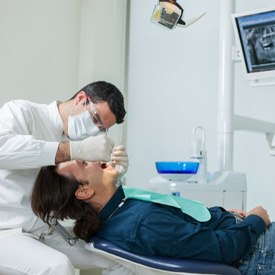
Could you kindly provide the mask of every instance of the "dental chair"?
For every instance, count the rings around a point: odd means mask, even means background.
[[[111,260],[124,266],[130,270],[135,274],[150,275],[154,275],[165,274],[169,275],[176,274],[174,275],[201,274],[205,274],[234,275],[239,275],[241,274],[239,270],[231,266],[223,264],[205,261],[197,260],[179,259],[175,259],[163,257],[142,256],[128,252],[113,244],[105,240],[95,237],[93,237],[89,243],[86,248],[91,251],[98,254],[103,256]]]

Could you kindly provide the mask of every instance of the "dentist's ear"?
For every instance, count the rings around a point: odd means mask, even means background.
[[[87,185],[83,185],[79,186],[75,193],[76,198],[80,200],[87,200],[91,198],[94,194],[95,193],[93,189],[88,187]]]
[[[79,103],[83,103],[83,100],[85,102],[87,98],[87,96],[85,92],[84,91],[80,91],[75,98],[75,102],[78,104]]]

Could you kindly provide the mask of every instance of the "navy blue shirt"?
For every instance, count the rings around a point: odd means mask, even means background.
[[[143,255],[156,255],[168,257],[179,258],[199,259],[231,264],[241,259],[248,251],[261,233],[265,231],[265,223],[261,218],[255,215],[250,215],[241,222],[237,224],[234,216],[220,207],[215,207],[209,208],[211,215],[211,219],[206,222],[199,222],[194,219],[177,208],[134,199],[127,199],[121,207],[118,206],[124,200],[124,194],[123,190],[120,186],[117,191],[100,213],[102,224],[97,234],[98,237],[105,239],[115,244],[128,251]]]

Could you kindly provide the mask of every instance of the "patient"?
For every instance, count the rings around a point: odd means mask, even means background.
[[[274,250],[275,246],[275,225],[271,223],[267,212],[259,206],[246,213],[242,211],[238,211],[242,218],[239,222],[234,215],[220,207],[209,208],[211,219],[206,222],[199,222],[179,209],[154,203],[133,199],[128,199],[122,204],[124,197],[123,187],[116,185],[118,173],[112,166],[102,166],[99,162],[69,161],[55,166],[43,167],[37,177],[32,196],[32,206],[34,213],[40,217],[45,222],[50,224],[51,218],[63,219],[68,218],[76,220],[74,231],[78,237],[88,242],[93,235],[103,238],[124,249],[141,255],[158,255],[168,257],[207,260],[234,265],[238,267],[242,274],[258,274],[259,269],[264,270],[265,274],[274,274],[275,266]]]

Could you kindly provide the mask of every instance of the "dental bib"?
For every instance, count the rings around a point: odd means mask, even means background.
[[[200,222],[205,222],[210,220],[211,216],[209,211],[206,206],[202,203],[198,201],[186,199],[186,198],[163,194],[154,192],[147,190],[140,189],[124,186],[123,185],[123,189],[125,196],[126,200],[129,199],[134,199],[152,202],[152,203],[156,203],[170,206],[178,208],[184,213],[192,217]]]

